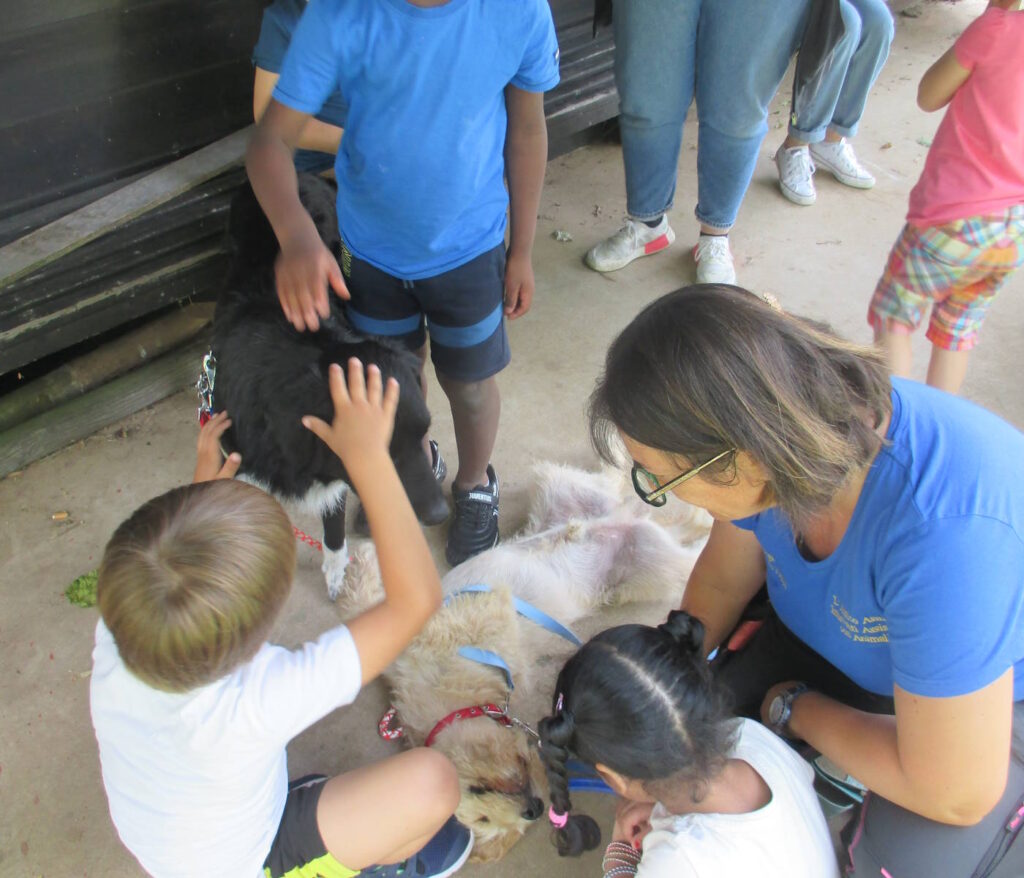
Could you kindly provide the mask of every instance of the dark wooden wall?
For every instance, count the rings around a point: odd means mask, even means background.
[[[28,213],[51,219],[41,208],[154,167],[246,125],[251,119],[251,51],[258,32],[262,0],[0,0],[0,169],[0,221]]]
[[[251,121],[252,53],[265,0],[0,0],[0,246],[93,200],[136,176],[242,128]],[[236,170],[67,255],[59,261],[0,290],[0,373],[26,365],[182,299],[213,296],[226,259],[220,240],[232,188],[242,177]],[[578,142],[573,136],[617,113],[610,28],[593,35],[594,0],[550,0],[561,47],[561,85],[545,98],[553,154]]]

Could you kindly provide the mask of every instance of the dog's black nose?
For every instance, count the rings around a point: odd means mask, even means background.
[[[543,803],[538,797],[529,797],[526,808],[521,812],[521,816],[525,819],[533,821],[539,819],[542,815],[544,810]]]

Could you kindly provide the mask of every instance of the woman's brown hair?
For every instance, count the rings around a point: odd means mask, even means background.
[[[614,341],[608,352],[604,371],[590,400],[590,430],[596,449],[606,460],[614,460],[620,431],[640,444],[681,457],[695,466],[728,449],[747,452],[768,471],[770,498],[796,526],[826,506],[855,471],[867,465],[880,445],[875,429],[891,411],[889,372],[879,351],[839,339],[827,325],[786,314],[741,287],[710,284],[686,287],[667,294],[646,307]],[[700,474],[711,481],[727,485],[735,476],[734,454]]]
[[[99,570],[97,592],[99,609],[126,666],[147,684],[165,691],[184,692],[213,681],[251,657],[262,644],[291,587],[295,561],[294,535],[287,515],[273,498],[253,486],[230,480],[217,480],[176,488],[146,503],[117,529],[106,548]]]

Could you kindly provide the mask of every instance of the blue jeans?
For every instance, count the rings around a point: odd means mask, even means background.
[[[888,56],[894,33],[893,18],[884,0],[838,0],[846,31],[836,50],[835,62],[824,71],[808,101],[794,106],[789,131],[792,136],[806,143],[821,142],[829,128],[844,136],[853,137],[863,115],[868,95]]]
[[[620,97],[620,122],[629,216],[639,220],[655,220],[673,206],[684,119],[694,96],[698,110],[698,202],[695,213],[700,223],[723,230],[732,227],[749,183],[767,127],[768,108],[802,35],[810,0],[615,0],[613,21],[616,45],[616,81]]]

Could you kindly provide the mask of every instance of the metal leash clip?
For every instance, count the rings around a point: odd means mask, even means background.
[[[521,729],[533,738],[539,741],[539,735],[529,724],[512,714],[508,714],[508,716],[514,726]]]
[[[204,357],[202,363],[202,370],[196,384],[196,389],[199,399],[199,404],[197,412],[198,419],[201,427],[205,425],[212,417],[214,412],[214,388],[216,372],[216,359],[211,349]]]
[[[539,734],[527,723],[510,712],[511,689],[507,694],[499,715],[495,716],[492,711],[484,711],[493,718],[499,719],[510,725],[521,729],[526,732],[535,739],[539,740]]]

